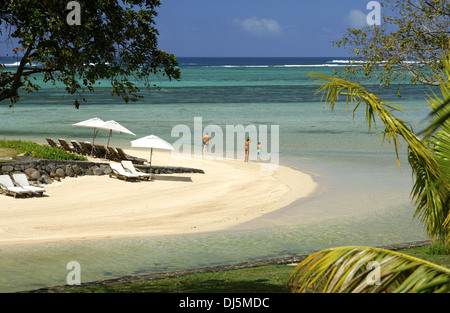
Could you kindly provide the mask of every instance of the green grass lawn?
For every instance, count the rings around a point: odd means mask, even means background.
[[[409,249],[404,250],[400,250],[399,252],[413,256],[418,258],[423,259],[444,267],[450,268],[450,251],[444,252],[432,245],[426,246]]]
[[[284,293],[288,292],[286,285],[289,278],[295,267],[291,265],[269,265],[265,266],[226,271],[195,274],[177,277],[151,280],[139,282],[125,283],[114,283],[91,287],[81,287],[73,289],[69,292],[88,293]],[[437,264],[445,267],[450,268],[450,255],[434,251],[428,246],[423,247],[413,248],[399,251]]]
[[[139,282],[116,284],[110,284],[92,287],[78,288],[71,292],[120,293],[223,293],[282,293],[287,292],[286,283],[294,268],[293,266],[281,265],[270,265],[266,266],[227,271],[196,274],[189,275],[171,278],[165,278]]]
[[[80,160],[85,161],[88,159],[83,156],[72,153],[69,153],[62,149],[52,147],[48,145],[42,145],[31,141],[11,140],[0,139],[0,158],[10,158],[16,155],[20,154],[37,158],[56,160]]]

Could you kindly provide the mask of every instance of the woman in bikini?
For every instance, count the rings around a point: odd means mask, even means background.
[[[249,152],[250,144],[250,140],[248,136],[244,144],[245,154],[245,162],[248,162]]]

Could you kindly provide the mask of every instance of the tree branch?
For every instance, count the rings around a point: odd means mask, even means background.
[[[33,49],[34,42],[34,38],[33,38],[24,55],[22,58],[18,68],[16,72],[13,77],[12,82],[11,88],[9,88],[3,91],[0,95],[0,101],[17,96],[18,92],[17,93],[18,89],[22,86],[22,80],[21,82],[22,75],[26,65],[28,62],[28,58],[30,54]]]

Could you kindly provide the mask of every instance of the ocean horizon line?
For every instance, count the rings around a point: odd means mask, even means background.
[[[340,58],[348,58],[348,56],[176,56],[176,58],[333,58],[331,57]],[[14,58],[18,56],[0,55],[0,57],[9,58]]]
[[[358,58],[344,57],[339,56],[319,57],[315,56],[309,57],[218,57],[194,57],[176,56],[179,66],[183,66],[187,67],[192,66],[267,66],[298,66],[321,65],[336,64],[340,65],[354,61],[358,61]],[[18,67],[20,64],[20,57],[16,56],[0,56],[0,63],[5,67]],[[31,66],[40,66],[35,61]]]

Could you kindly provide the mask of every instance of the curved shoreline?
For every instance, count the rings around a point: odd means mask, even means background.
[[[263,171],[257,162],[246,163],[236,160],[173,159],[169,152],[158,152],[153,157],[152,164],[165,166],[170,165],[203,169],[206,174],[175,174],[179,177],[186,176],[193,178],[191,182],[167,180],[158,180],[151,182],[130,183],[104,176],[91,176],[65,179],[61,182],[46,185],[48,196],[41,198],[25,199],[2,197],[2,213],[0,245],[35,245],[46,243],[134,238],[221,231],[285,207],[297,200],[309,196],[317,187],[311,176],[294,169],[281,165],[274,171]],[[127,153],[140,157],[149,158],[146,150],[128,149]]]
[[[287,183],[291,182],[291,186],[297,187],[298,190],[297,180],[290,180],[287,176],[283,176],[286,172],[295,176],[290,178],[296,178],[298,174],[303,178],[303,174],[316,183],[317,183],[312,191],[303,198],[297,198],[295,192],[292,202],[281,207],[276,200],[274,205],[267,208],[262,212],[260,207],[256,206],[246,214],[241,212],[244,216],[239,220],[228,220],[232,226],[225,226],[221,229],[217,228],[218,223],[207,226],[212,226],[212,230],[197,229],[191,229],[184,233],[168,233],[167,235],[161,234],[162,235],[154,234],[149,236],[148,234],[139,234],[133,233],[128,236],[113,237],[87,238],[66,238],[66,240],[59,240],[47,242],[52,246],[53,243],[59,244],[60,247],[66,247],[72,244],[81,245],[93,243],[94,244],[105,244],[114,243],[116,239],[134,239],[142,239],[156,237],[166,238],[172,235],[177,236],[185,234],[191,234],[210,233],[212,234],[231,231],[232,232],[241,225],[246,225],[252,228],[262,228],[263,233],[266,230],[265,225],[259,224],[256,221],[264,220],[268,220],[283,214],[289,215],[295,212],[288,207],[295,207],[304,202],[303,208],[301,210],[300,215],[307,211],[310,217],[323,218],[324,212],[314,205],[307,205],[315,202],[314,198],[320,199],[323,197],[316,197],[326,192],[328,183],[327,179],[322,180],[323,177],[319,174],[306,171],[304,172],[296,166],[283,165],[280,168],[283,172],[278,175],[286,178]],[[203,188],[198,189],[201,191],[208,190],[212,188],[220,189],[220,185],[226,177],[231,177],[234,185],[240,177],[249,183],[244,186],[252,186],[255,177],[252,174],[258,173],[260,178],[265,178],[262,182],[267,183],[269,179],[276,179],[272,177],[275,173],[271,175],[261,173],[258,164],[253,162],[246,164],[242,161],[238,160],[231,161],[227,160],[223,160],[212,161],[208,160],[203,164],[208,164],[207,167],[198,165],[202,164],[203,160],[196,159],[179,161],[173,161],[169,154],[157,151],[154,156],[152,164],[159,166],[176,165],[189,167],[206,169],[206,175],[202,174],[189,174],[186,176],[191,176],[195,182],[195,177],[199,177],[205,179],[209,174],[209,178],[201,182]],[[271,262],[277,262],[288,259],[290,264],[296,257],[280,258],[266,260],[264,255],[260,261],[252,261],[240,263],[234,263],[233,260],[223,264],[232,264],[230,265],[214,266],[206,268],[198,265],[197,270],[193,269],[183,270],[173,272],[167,270],[167,275],[174,273],[189,273],[197,271],[210,270],[217,270],[219,271],[238,268],[241,266],[257,266],[267,264],[271,264]],[[96,279],[90,280],[93,284],[101,284],[111,281],[118,282],[148,277],[162,277],[166,274],[153,273],[146,276],[136,275],[130,276],[118,275],[115,277],[100,281]],[[40,249],[45,246],[38,242],[31,242],[25,243],[22,241],[18,243],[13,243],[7,248],[18,249],[16,252],[21,253],[20,251],[31,251],[34,249]],[[153,189],[158,189],[153,187],[164,184],[168,187],[172,186],[174,189],[183,188],[186,184],[185,182],[169,181],[156,181],[151,183]],[[139,183],[128,183],[107,177],[101,182],[107,182],[106,187],[111,186],[111,184],[120,184],[120,186],[135,187],[145,187]],[[81,177],[66,180],[54,185],[56,186],[71,182],[74,183],[74,188],[80,185],[78,181]],[[127,152],[136,156],[140,156],[148,158],[147,152],[140,150],[133,151],[129,149]],[[11,203],[30,203],[29,199],[12,199],[10,200],[19,200]],[[91,184],[84,189],[88,192],[94,193],[93,187],[97,186]],[[59,285],[59,283],[54,284],[51,282],[42,285],[49,286]],[[226,192],[221,195],[221,199],[227,199]],[[166,197],[173,196],[173,193],[165,193]],[[27,290],[34,288],[26,287],[18,289]],[[88,209],[80,207],[85,212],[91,212]],[[53,287],[41,289],[44,290],[53,290]],[[74,192],[75,189],[68,188],[69,192]],[[182,195],[191,196],[188,191]],[[93,178],[95,181],[95,177],[90,176],[86,178]],[[281,254],[274,254],[275,258]],[[223,176],[219,175],[216,173],[223,173]],[[239,178],[234,174],[239,173]],[[407,237],[405,243],[410,239]],[[235,187],[242,188],[242,185]],[[287,202],[290,199],[283,199]],[[2,196],[2,200],[7,198]],[[200,183],[199,180],[194,183]],[[86,284],[92,284],[87,281]],[[321,184],[326,181],[325,185]],[[3,249],[8,247],[2,246]],[[232,190],[231,186],[228,190]],[[313,223],[317,223],[316,219]],[[269,254],[265,256],[271,257]],[[164,270],[160,272],[166,273]],[[215,173],[217,175],[211,175]],[[244,192],[240,194],[246,194]]]

